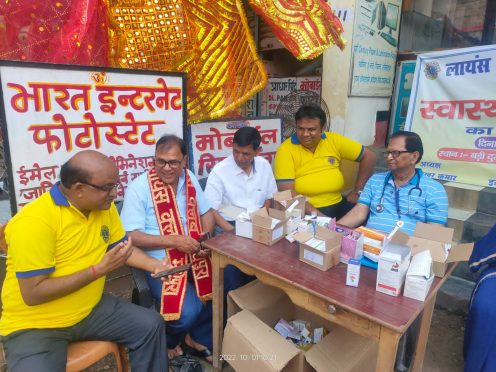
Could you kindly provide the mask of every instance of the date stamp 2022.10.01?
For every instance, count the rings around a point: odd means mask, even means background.
[[[266,354],[268,355],[260,354],[221,354],[218,358],[222,361],[230,362],[237,361],[247,361],[245,362],[252,361],[260,360],[269,361],[274,361],[278,358],[276,354]]]

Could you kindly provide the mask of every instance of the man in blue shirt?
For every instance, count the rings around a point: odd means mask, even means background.
[[[192,263],[192,267],[187,273],[177,274],[165,284],[147,274],[147,279],[153,297],[160,301],[162,314],[167,323],[167,341],[170,359],[183,353],[180,343],[184,336],[186,344],[202,356],[211,360],[212,337],[211,318],[211,277],[202,273],[202,268],[210,266],[208,254],[200,248],[199,238],[202,233],[208,231],[212,232],[215,222],[211,207],[194,175],[186,169],[187,157],[187,149],[184,140],[172,135],[165,135],[157,141],[154,166],[133,181],[126,191],[121,217],[124,228],[132,238],[135,245],[145,250],[147,254],[159,260],[167,256],[173,266]]]
[[[446,225],[448,216],[448,201],[446,192],[440,183],[423,175],[421,169],[416,169],[415,165],[419,163],[423,154],[423,146],[420,138],[415,132],[399,131],[392,135],[387,150],[384,154],[390,172],[374,174],[367,182],[364,189],[359,198],[357,205],[337,223],[351,227],[356,227],[366,223],[367,227],[386,232],[392,231],[398,220],[403,222],[402,231],[412,235],[417,222],[436,223]]]
[[[407,131],[398,131],[391,136],[387,149],[384,153],[389,172],[375,174],[368,180],[356,206],[342,218],[337,223],[354,228],[363,225],[388,233],[392,231],[399,221],[403,222],[402,231],[412,235],[418,222],[435,223],[446,225],[448,216],[448,198],[443,186],[438,182],[423,175],[421,169],[416,169],[415,165],[419,163],[423,155],[423,144],[418,134]],[[418,317],[405,335],[401,338],[398,349],[407,351],[397,355],[396,370],[407,370],[406,365],[410,364],[419,324],[420,324]]]

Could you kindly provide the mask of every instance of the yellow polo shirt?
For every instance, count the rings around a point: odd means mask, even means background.
[[[295,133],[283,142],[276,153],[274,163],[274,171],[276,182],[294,182],[295,191],[308,197],[311,204],[317,208],[325,207],[339,203],[342,199],[341,192],[344,185],[344,179],[339,167],[342,159],[359,161],[365,148],[360,143],[336,133],[324,132],[314,153],[301,145]]]
[[[105,281],[103,277],[68,295],[39,305],[31,306],[26,305],[21,295],[18,278],[26,278],[46,273],[53,278],[71,274],[87,268],[100,262],[108,248],[125,239],[125,233],[114,204],[109,210],[92,211],[88,218],[70,204],[60,191],[57,183],[51,190],[27,205],[9,221],[5,231],[8,247],[6,276],[2,290],[3,311],[0,321],[0,333],[3,337],[17,330],[36,328],[60,328],[74,325],[86,317],[101,298]]]

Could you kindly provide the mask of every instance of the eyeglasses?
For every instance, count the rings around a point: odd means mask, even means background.
[[[398,158],[401,154],[406,153],[411,153],[412,151],[405,150],[401,151],[400,151],[394,150],[396,151],[387,151],[383,152],[384,159],[385,158],[386,158],[390,155],[394,158]]]
[[[155,164],[156,166],[161,168],[166,166],[167,164],[172,169],[178,169],[181,164],[185,156],[183,156],[181,160],[171,160],[167,161],[163,159],[155,157]]]
[[[103,186],[94,185],[94,184],[87,182],[83,182],[81,181],[80,183],[90,186],[96,189],[106,193],[110,193],[112,190],[117,189],[117,188],[119,185],[119,183],[103,185]]]

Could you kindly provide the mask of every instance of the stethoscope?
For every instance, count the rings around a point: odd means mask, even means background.
[[[420,187],[420,175],[419,171],[415,168],[415,173],[417,177],[417,181],[415,187],[411,188],[408,192],[408,209],[407,213],[401,213],[400,209],[399,200],[399,194],[398,190],[395,190],[395,204],[398,216],[398,219],[401,219],[401,214],[410,214],[410,200],[413,190],[417,190],[418,194],[418,198],[422,196],[422,190]],[[377,213],[381,213],[385,210],[384,203],[384,196],[386,187],[392,177],[391,172],[385,179],[380,199],[378,204],[375,208]]]

